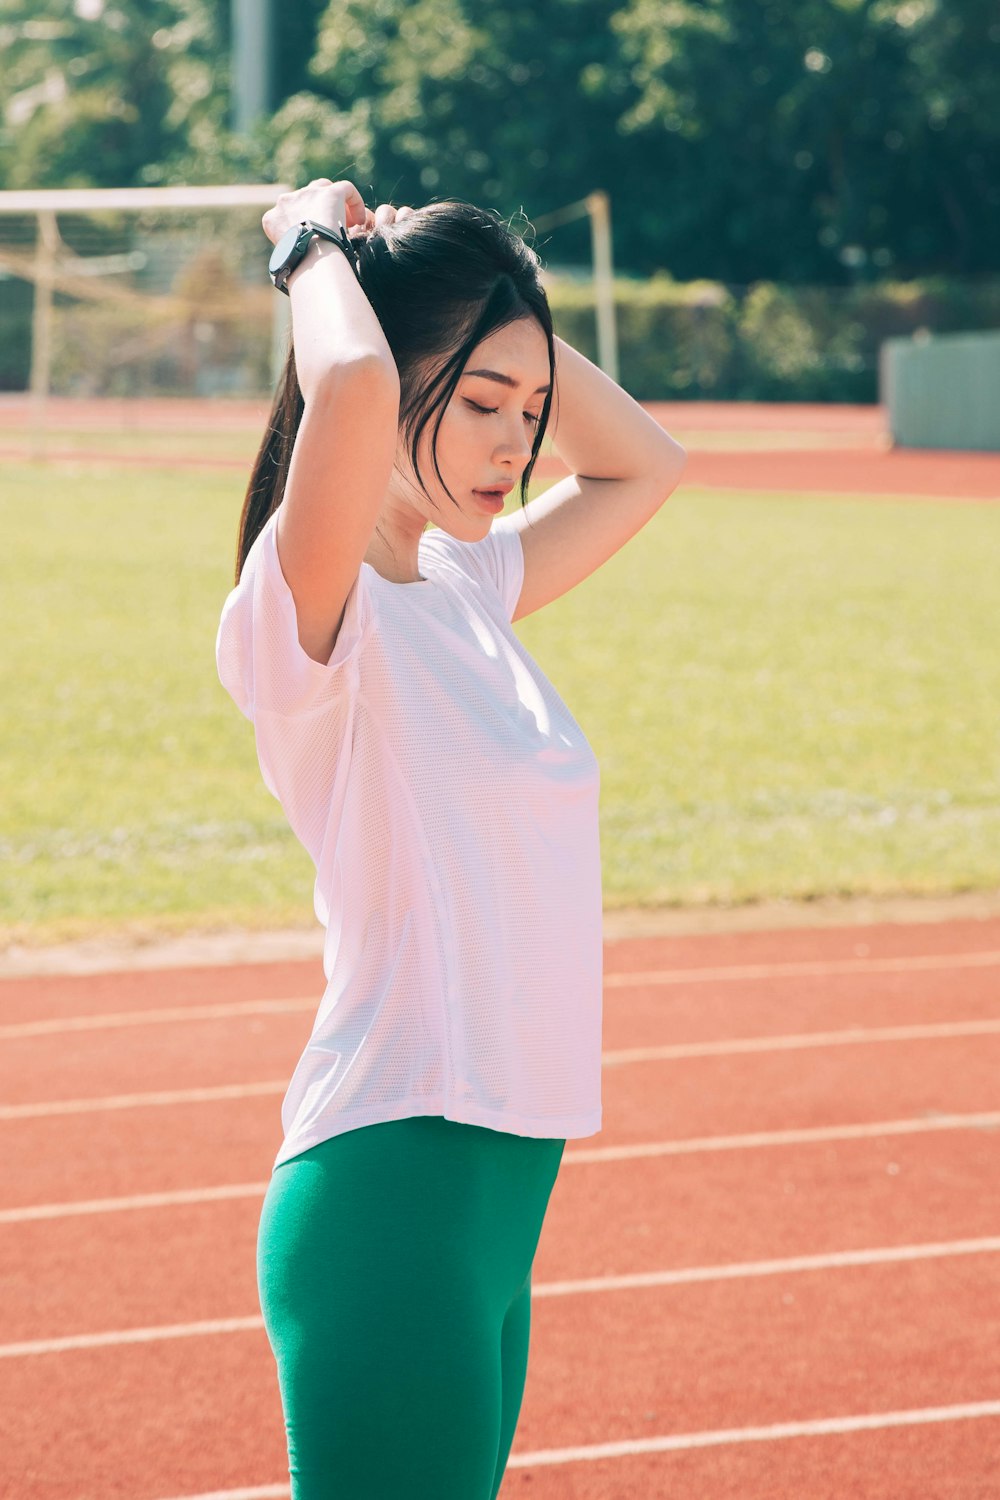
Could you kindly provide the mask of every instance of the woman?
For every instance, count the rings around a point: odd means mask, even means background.
[[[225,604],[216,647],[220,678],[254,728],[262,775],[316,865],[315,910],[325,929],[326,992],[281,1109],[284,1134],[261,1215],[257,1269],[265,1323],[278,1368],[294,1500],[496,1500],[519,1414],[528,1357],[532,1262],[565,1142],[600,1130],[601,930],[597,762],[579,726],[510,627],[583,580],[647,523],[679,481],[685,452],[611,380],[554,335],[536,255],[495,216],[460,201],[369,211],[353,183],[321,179],[281,198],[262,220],[292,306],[292,348],[241,514],[236,585]],[[525,490],[552,412],[554,446],[573,473],[524,508]],[[505,495],[520,484],[522,509],[497,521]]]

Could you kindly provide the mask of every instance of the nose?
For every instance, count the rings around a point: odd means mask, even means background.
[[[527,432],[523,418],[519,414],[515,421],[505,426],[502,435],[497,444],[495,454],[497,461],[507,460],[520,463],[523,468],[531,457],[532,447],[531,434]]]

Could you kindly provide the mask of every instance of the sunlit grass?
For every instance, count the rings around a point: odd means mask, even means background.
[[[604,881],[608,905],[700,902],[839,893],[944,892],[1000,885],[1000,654],[996,650],[996,581],[1000,574],[1000,508],[916,502],[729,496],[683,487],[637,538],[576,591],[516,627],[586,731],[601,762]],[[6,787],[0,832],[2,925],[34,940],[140,919],[154,926],[309,923],[312,868],[260,780],[251,731],[217,681],[213,650],[219,612],[230,582],[243,474],[7,464],[2,481],[6,581],[0,597],[5,712],[0,751]]]
[[[766,897],[899,892],[937,893],[1000,885],[1000,655],[996,648],[997,579],[1000,575],[1000,509],[915,502],[731,496],[683,488],[635,541],[572,594],[521,625],[522,637],[574,707],[602,763],[604,878],[609,902],[739,901]]]
[[[262,419],[258,431],[243,431],[223,423],[216,429],[203,427],[191,434],[168,426],[107,428],[95,427],[70,428],[54,427],[40,434],[4,427],[0,432],[0,450],[16,459],[58,458],[69,454],[87,462],[92,454],[98,460],[104,455],[127,458],[174,460],[180,451],[197,459],[222,460],[251,464],[265,424]]]

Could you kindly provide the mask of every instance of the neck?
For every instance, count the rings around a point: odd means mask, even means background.
[[[365,553],[365,559],[385,580],[396,583],[409,583],[421,580],[418,556],[419,539],[427,523],[421,522],[419,530],[409,531],[406,535],[390,532],[381,521],[373,534]]]

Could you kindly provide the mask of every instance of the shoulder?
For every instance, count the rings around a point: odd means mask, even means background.
[[[453,574],[472,582],[481,592],[501,602],[508,621],[513,615],[522,586],[524,567],[522,544],[512,517],[503,517],[494,522],[486,537],[472,542],[461,541],[439,528],[426,532],[421,538],[419,551],[421,560],[430,569]]]

